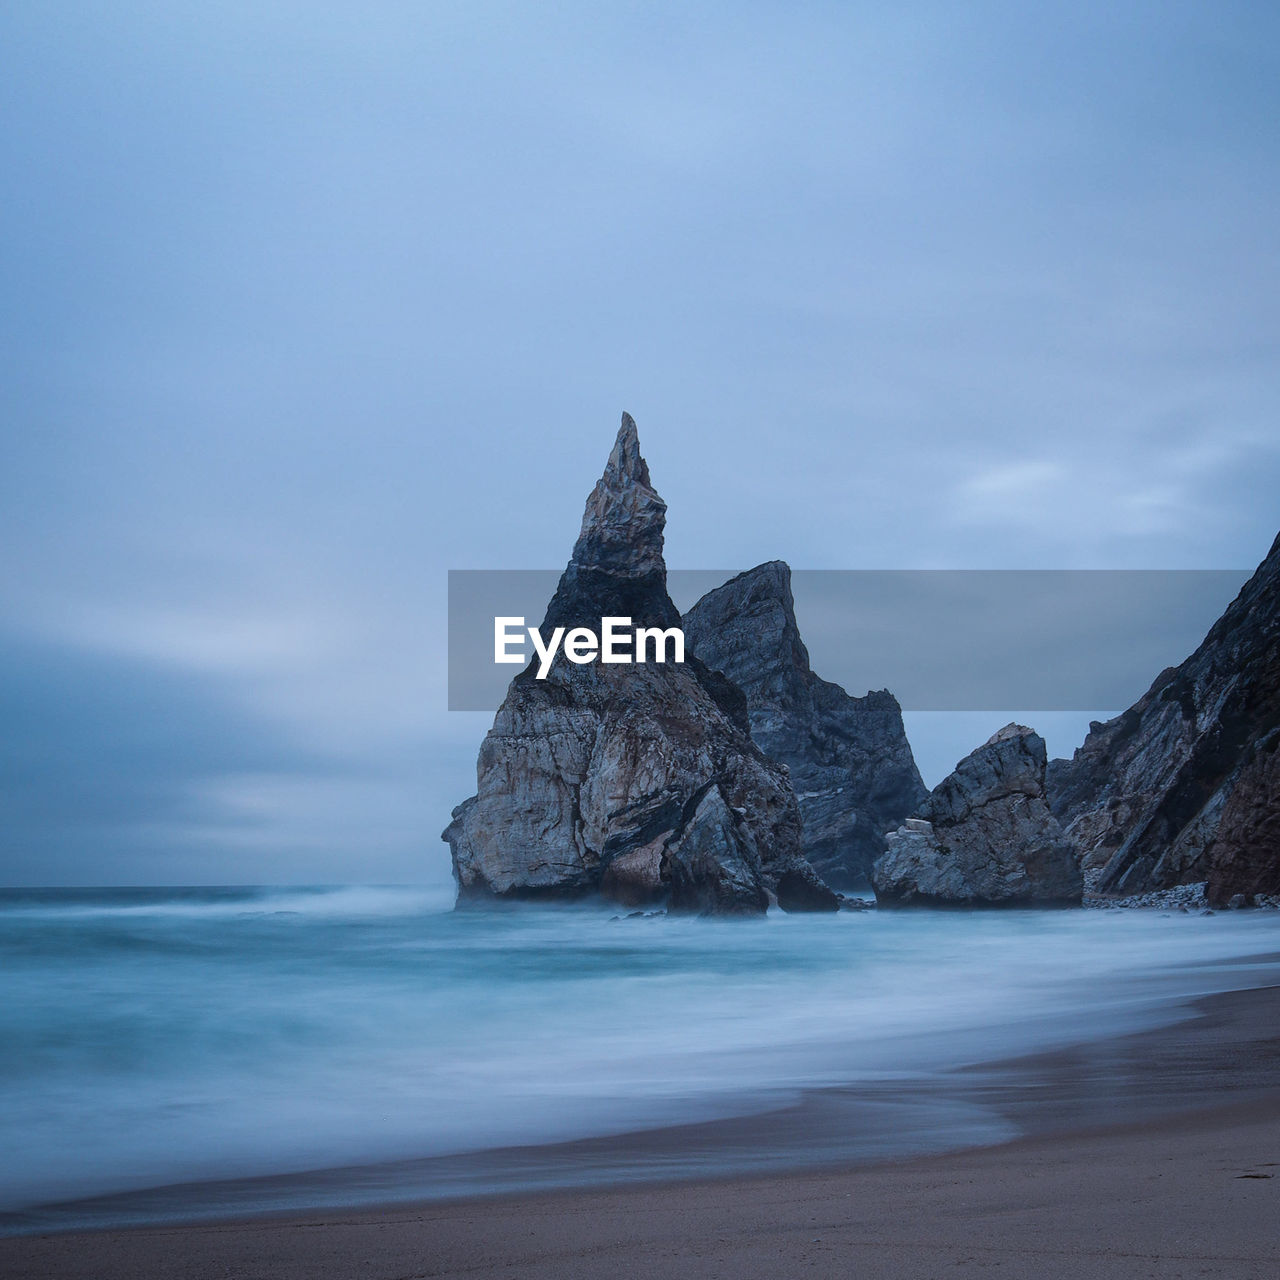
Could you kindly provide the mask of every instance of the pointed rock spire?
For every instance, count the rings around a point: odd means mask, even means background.
[[[606,475],[625,475],[646,486],[651,484],[647,464],[640,453],[636,423],[630,414],[624,411],[621,418],[621,424],[606,467]]]
[[[636,423],[625,412],[604,470],[586,502],[579,536],[543,623],[543,630],[556,626],[598,625],[602,615],[631,617],[636,625],[679,626],[679,615],[667,595],[665,562],[663,556],[666,505],[651,484],[648,467],[640,452]]]
[[[580,569],[598,569],[613,574],[636,577],[659,572],[665,577],[663,551],[666,505],[651,485],[647,464],[640,453],[636,423],[625,412],[604,472],[587,499],[581,529],[571,560]]]
[[[801,816],[785,770],[765,757],[751,740],[743,693],[691,654],[684,662],[610,664],[557,661],[543,680],[528,668],[513,679],[479,754],[476,794],[457,808],[443,838],[450,844],[460,903],[495,898],[568,897],[595,893],[630,905],[665,900],[672,910],[726,914],[761,913],[773,894],[786,910],[835,910],[840,902],[799,853]],[[680,615],[667,594],[662,550],[666,506],[651,486],[632,418],[625,414],[605,470],[587,502],[582,531],[542,627],[600,626],[603,616],[631,617],[635,625],[680,626]]]
[[[788,766],[803,817],[803,853],[828,883],[842,890],[866,885],[872,864],[886,847],[884,832],[897,826],[927,796],[906,737],[900,707],[891,693],[878,690],[856,698],[814,673],[796,621],[789,565],[774,560],[739,575],[700,599],[683,618],[689,650],[742,689],[747,699],[752,737],[769,758]]]

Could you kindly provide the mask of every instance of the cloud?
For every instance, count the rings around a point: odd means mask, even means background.
[[[1012,520],[1043,519],[1045,500],[1064,480],[1064,467],[1049,460],[1024,459],[1002,463],[978,472],[961,481],[956,490],[957,518],[979,521],[1006,523]]]
[[[0,626],[53,639],[19,660],[43,676],[5,750],[26,770],[22,796],[4,801],[24,848],[112,850],[109,874],[148,879],[183,849],[192,875],[223,837],[242,850],[228,875],[305,875],[303,849],[355,879],[370,875],[360,833],[376,824],[377,875],[420,866],[451,806],[468,793],[482,722],[447,715],[443,674],[447,569],[560,567],[623,408],[636,414],[655,482],[668,502],[670,564],[744,566],[781,556],[798,568],[1207,568],[1255,565],[1274,537],[1280,476],[1280,241],[1277,236],[1280,11],[1257,5],[1101,4],[1042,14],[1015,6],[442,4],[117,6],[67,19],[57,6],[0,5],[1,262],[0,491]]]
[[[215,786],[228,777],[288,778],[332,776],[352,767],[294,741],[278,726],[245,710],[225,681],[197,672],[10,635],[0,634],[0,846],[9,875],[28,882],[95,882],[112,859],[147,851],[152,868],[161,869],[167,856],[177,868],[185,866],[176,833],[198,826],[216,835],[259,831],[268,818],[223,802]]]

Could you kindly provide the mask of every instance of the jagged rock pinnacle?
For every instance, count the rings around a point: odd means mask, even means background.
[[[665,562],[663,555],[666,505],[651,484],[648,467],[640,452],[636,424],[625,412],[604,470],[586,501],[580,532],[567,567],[543,621],[544,631],[555,626],[598,625],[601,616],[630,616],[637,625],[679,626],[679,616],[667,595]]]
[[[649,487],[650,479],[647,464],[640,453],[636,423],[629,413],[623,411],[621,419],[621,424],[606,467],[606,475],[628,476],[639,483]]]
[[[647,464],[640,453],[636,423],[625,413],[603,473],[586,502],[581,529],[571,560],[580,570],[594,569],[635,578],[656,572],[665,574],[663,551],[666,505],[651,485]]]
[[[457,808],[443,838],[449,843],[461,902],[501,898],[565,898],[594,893],[628,904],[665,901],[672,910],[748,915],[765,911],[771,892],[785,910],[834,910],[839,900],[799,854],[801,816],[784,768],[768,760],[751,740],[742,692],[691,654],[682,662],[608,664],[558,661],[543,680],[528,668],[514,678],[478,756],[476,794]],[[601,625],[602,617],[630,617],[636,625],[678,627],[681,619],[666,590],[663,539],[666,507],[650,483],[633,420],[625,414],[607,464],[586,505],[582,530],[541,628]]]
[[[788,766],[803,817],[803,853],[834,888],[855,889],[865,886],[873,862],[886,848],[883,832],[896,827],[928,795],[915,766],[897,701],[885,690],[856,698],[814,673],[796,621],[789,566],[774,560],[739,575],[699,600],[684,617],[685,638],[692,652],[743,690],[747,698],[752,736],[767,756]]]

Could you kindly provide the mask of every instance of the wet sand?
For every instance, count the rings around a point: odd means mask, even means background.
[[[411,1280],[420,1277],[453,1276],[573,1280],[578,1277],[926,1277],[992,1273],[1016,1277],[1268,1277],[1280,1276],[1280,987],[1203,999],[1197,1017],[1172,1027],[957,1073],[955,1093],[1000,1111],[1024,1137],[999,1145],[840,1169],[518,1195],[354,1211],[336,1210],[225,1222],[24,1236],[0,1240],[0,1274],[15,1280],[146,1277]],[[758,1121],[729,1121],[740,1140]],[[791,1124],[813,1123],[814,1111],[791,1112]],[[627,1143],[665,1139],[631,1134]]]

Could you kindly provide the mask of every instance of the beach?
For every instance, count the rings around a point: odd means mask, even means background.
[[[0,675],[0,1280],[901,1280],[1280,1279],[1280,3],[886,4],[0,3],[4,335]]]
[[[780,1275],[910,1277],[990,1273],[1042,1277],[1273,1277],[1280,1259],[1280,986],[1202,997],[1189,1018],[1170,1026],[959,1071],[954,1088],[998,1106],[1023,1136],[1000,1144],[850,1167],[504,1196],[136,1228],[22,1235],[0,1240],[0,1273],[15,1280],[146,1277],[406,1280],[410,1277],[759,1277]],[[724,1140],[749,1138],[760,1117],[720,1121]],[[661,1142],[661,1134],[624,1136],[620,1142]],[[801,1107],[791,1117],[797,1125],[821,1112]]]

